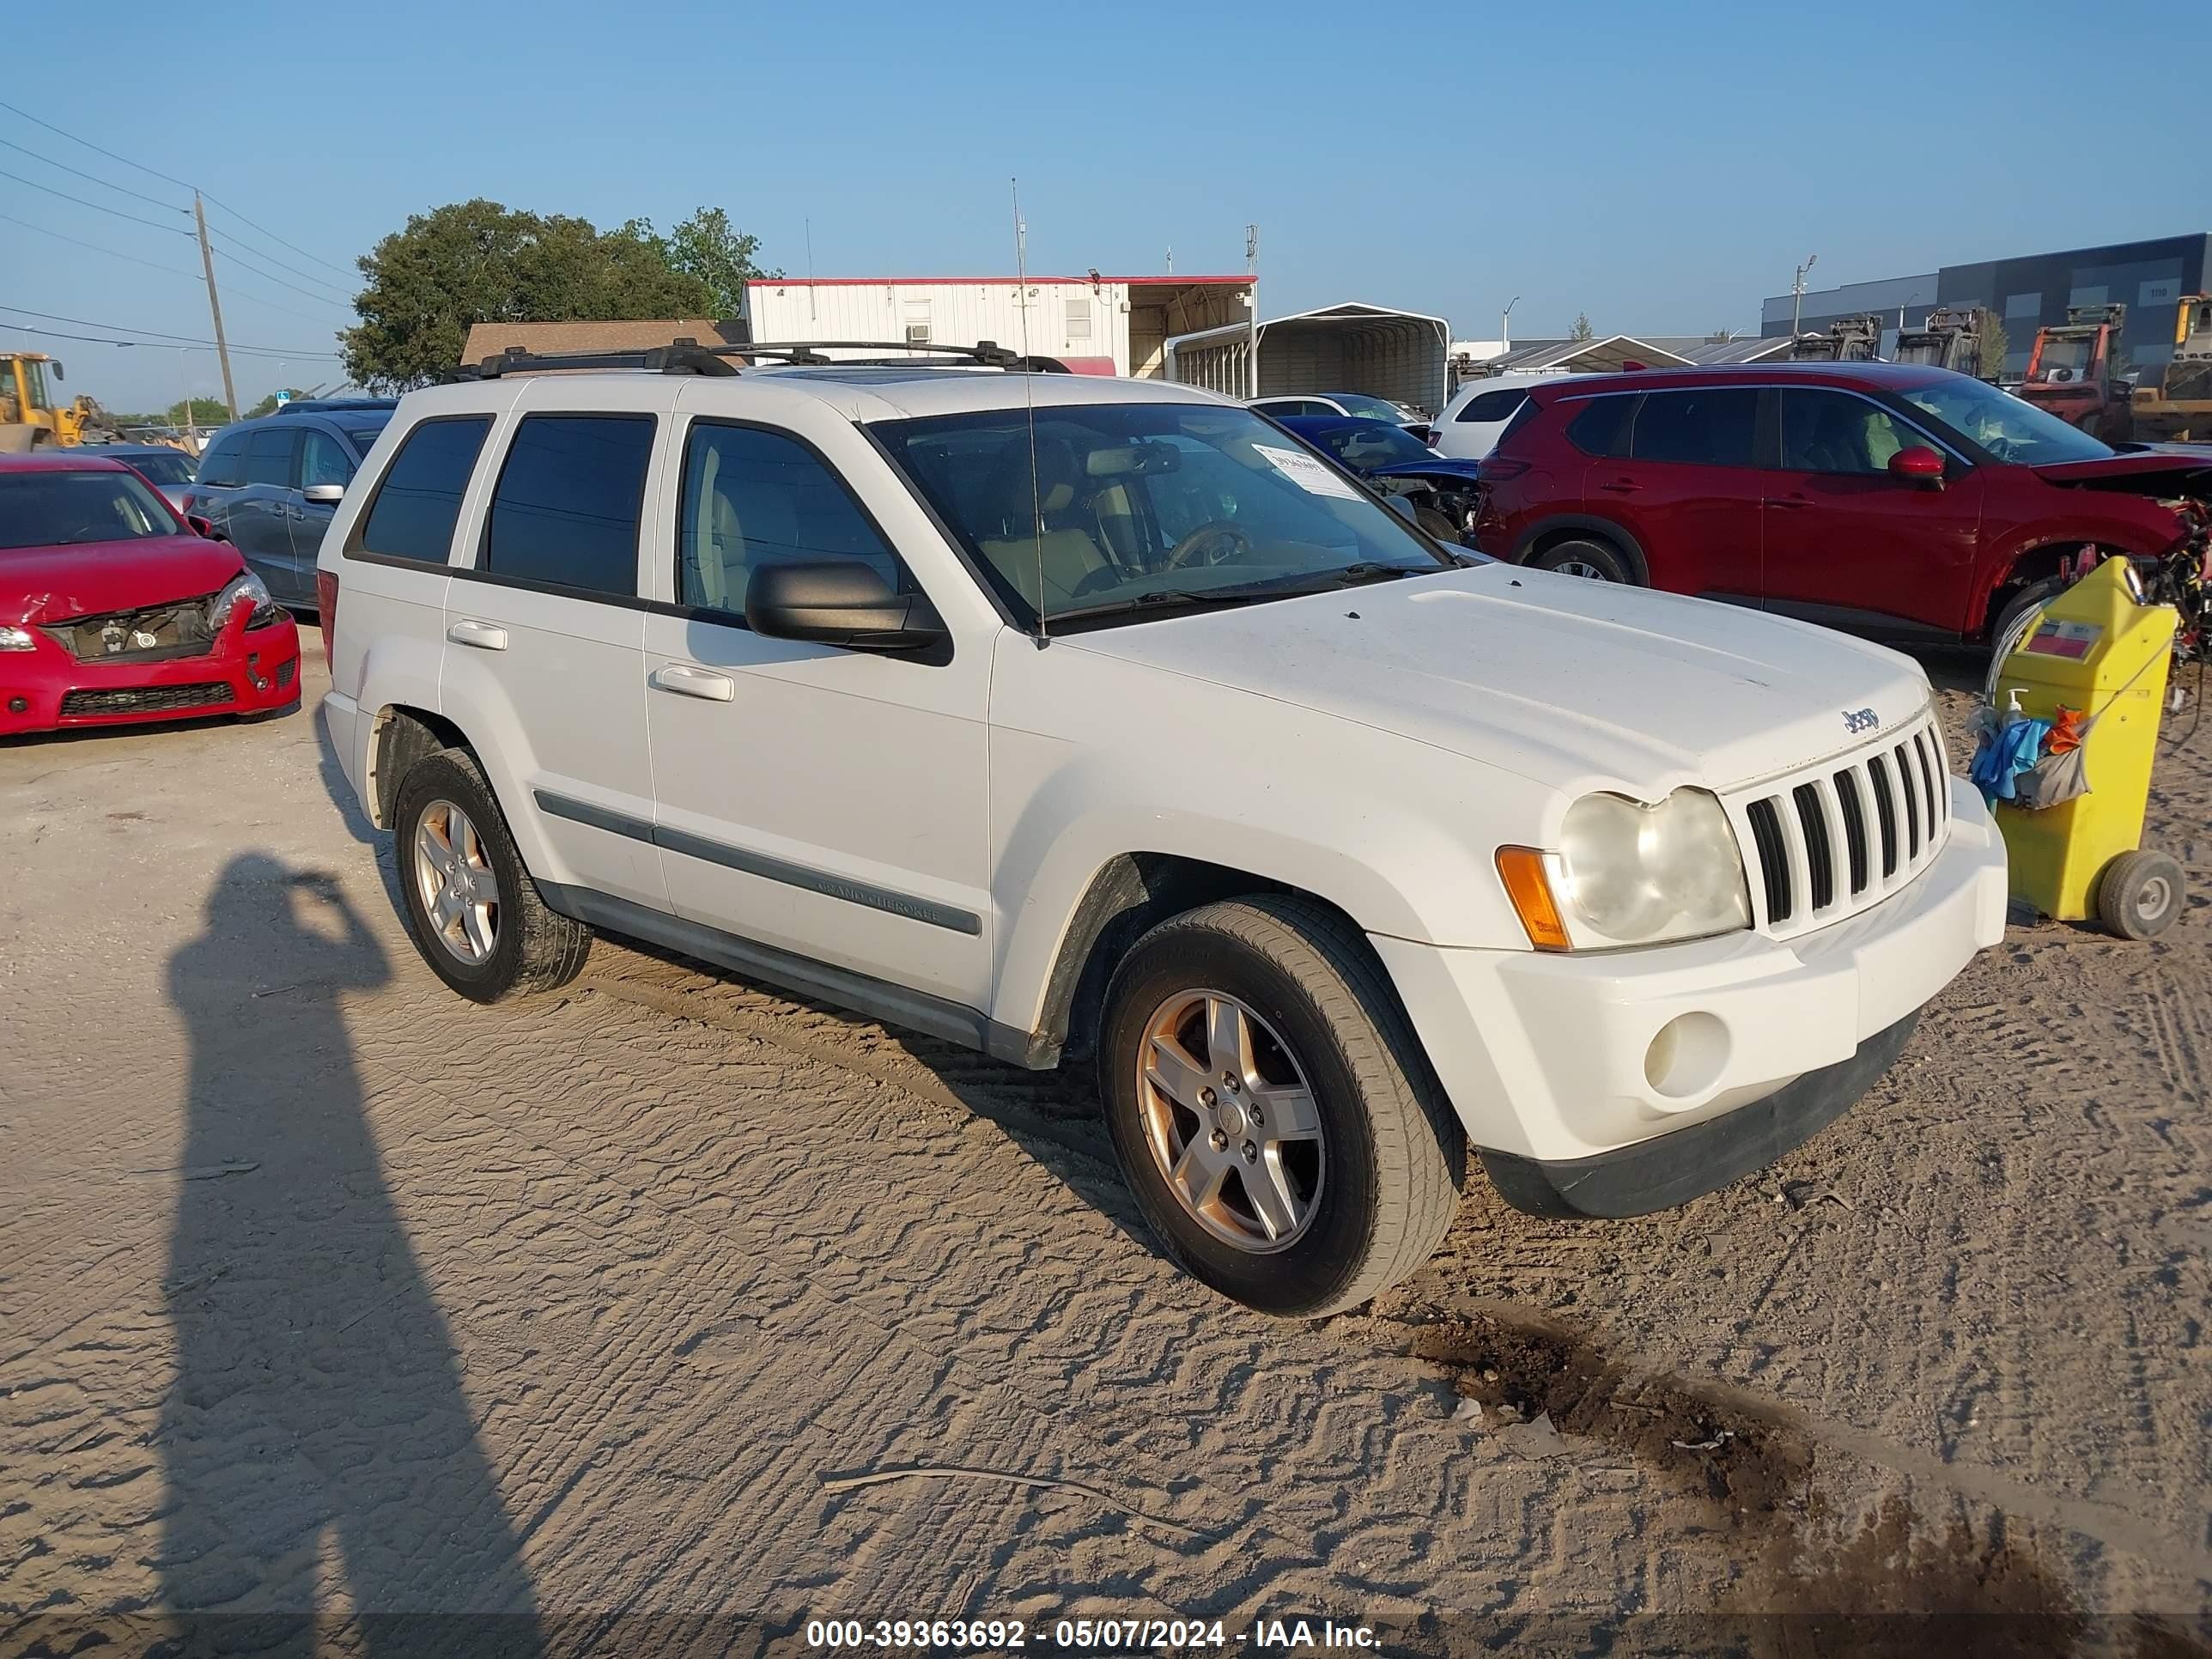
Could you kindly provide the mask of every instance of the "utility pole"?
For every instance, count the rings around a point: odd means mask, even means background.
[[[1799,331],[1802,297],[1806,290],[1805,278],[1817,261],[1817,253],[1810,256],[1796,268],[1793,286],[1793,313],[1792,333],[1793,338]]]
[[[1256,295],[1259,247],[1259,228],[1255,222],[1246,227],[1246,252],[1249,283],[1247,301],[1249,308],[1247,355],[1247,398],[1257,398],[1261,394],[1257,351],[1259,335]]]
[[[230,418],[234,423],[239,418],[239,410],[226,341],[202,201],[196,190],[194,209],[197,229],[211,311],[216,340]]]

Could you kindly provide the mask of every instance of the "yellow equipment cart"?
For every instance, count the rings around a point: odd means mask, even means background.
[[[2088,793],[2034,811],[2000,800],[1995,815],[2008,850],[2012,896],[2055,920],[2098,919],[2120,937],[2142,940],[2166,931],[2184,908],[2184,874],[2177,860],[2139,847],[2166,692],[2177,613],[2168,605],[2145,604],[2129,560],[2112,557],[2045,608],[1994,678],[1998,695],[2014,694],[2025,714],[2052,721],[2067,709],[2082,715],[2081,760]]]

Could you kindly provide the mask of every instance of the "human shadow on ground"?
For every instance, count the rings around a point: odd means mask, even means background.
[[[210,891],[204,930],[171,957],[168,994],[190,1036],[187,1121],[165,1293],[176,1340],[176,1375],[159,1425],[169,1504],[159,1561],[161,1610],[187,1630],[186,1649],[310,1654],[335,1623],[352,1628],[357,1651],[535,1654],[543,1648],[532,1587],[456,1365],[453,1340],[386,1186],[340,996],[380,988],[390,975],[384,953],[328,873],[295,870],[259,852],[234,858]]]

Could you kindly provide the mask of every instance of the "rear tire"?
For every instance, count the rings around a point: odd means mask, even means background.
[[[1164,921],[1141,938],[1116,969],[1108,990],[1099,1051],[1099,1079],[1109,1132],[1127,1182],[1165,1252],[1194,1277],[1243,1304],[1275,1316],[1314,1317],[1356,1307],[1413,1273],[1433,1254],[1456,1209],[1465,1160],[1464,1136],[1366,939],[1340,915],[1309,899],[1269,895],[1213,904]],[[1215,1038],[1225,1028],[1247,1033],[1243,1052]],[[1237,1025],[1216,1023],[1224,1007]]]
[[[2033,582],[2020,590],[2002,611],[1990,628],[1990,637],[1994,661],[2001,662],[2008,651],[2007,641],[2011,639],[2012,632],[2029,612],[2045,605],[2065,590],[2069,584],[2063,577],[2051,576]],[[2020,641],[2013,641],[2009,649],[2016,649]]]
[[[2161,852],[2140,848],[2115,857],[2100,875],[2094,892],[2094,905],[2100,920],[2108,930],[2121,938],[2136,941],[2147,940],[2167,931],[2184,908],[2185,878],[2179,861]]]
[[[548,908],[525,866],[493,793],[473,754],[460,748],[428,754],[411,767],[398,784],[394,815],[398,871],[410,931],[426,963],[453,991],[483,1004],[559,988],[574,979],[586,963],[593,934],[587,926]]]
[[[1577,538],[1553,544],[1525,562],[1532,568],[1568,575],[1633,586],[1637,580],[1631,561],[1616,547],[1595,538]]]

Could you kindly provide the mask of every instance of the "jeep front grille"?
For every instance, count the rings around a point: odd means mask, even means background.
[[[1728,802],[1744,853],[1758,927],[1778,938],[1801,933],[1863,911],[1916,877],[1940,853],[1949,827],[1948,766],[1937,723],[1929,714],[1860,751],[1744,792]]]

